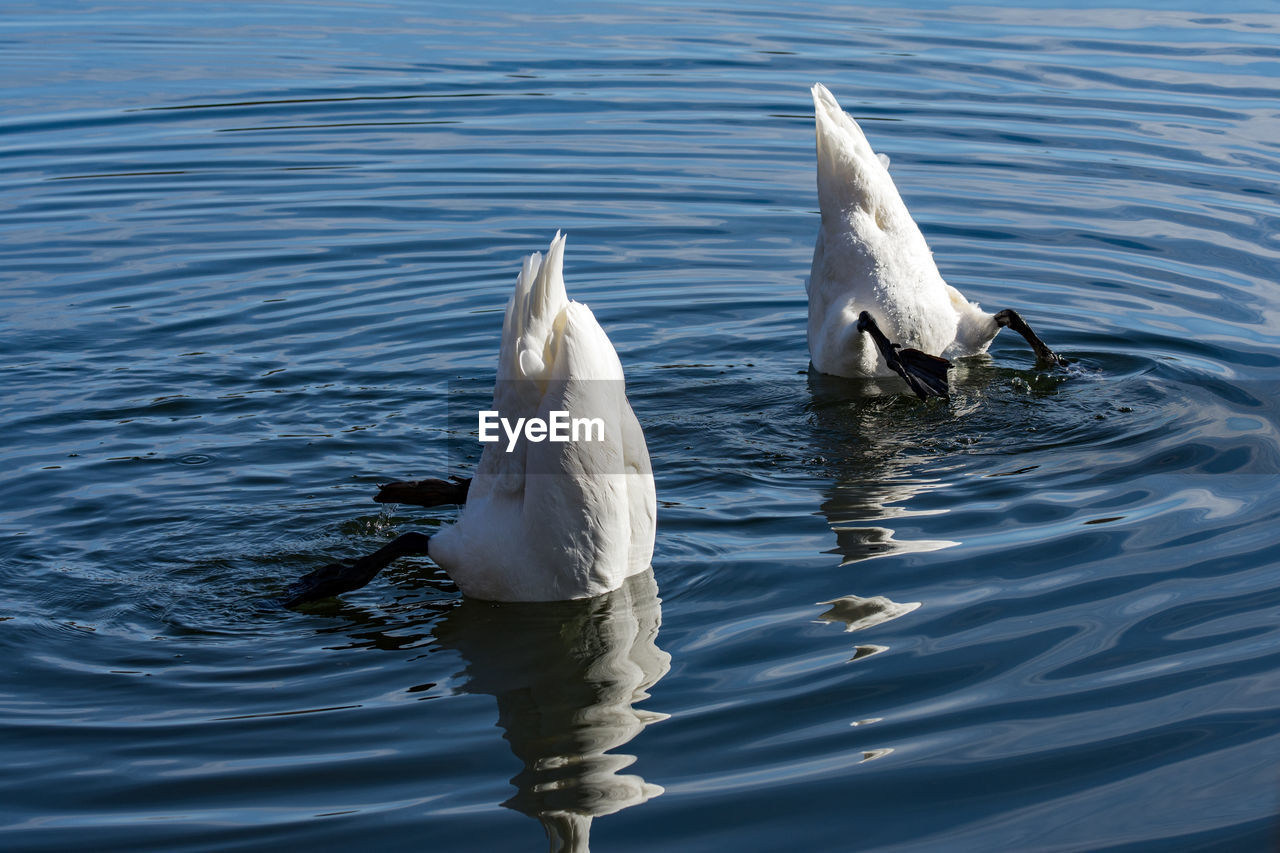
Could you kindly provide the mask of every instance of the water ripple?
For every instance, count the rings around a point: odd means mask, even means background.
[[[428,19],[405,3],[182,9],[124,3],[65,13],[25,2],[10,8],[0,66],[0,217],[3,470],[0,721],[15,735],[0,793],[4,842],[25,849],[182,849],[295,845],[395,848],[427,827],[442,849],[502,848],[594,834],[599,850],[841,847],[928,850],[1159,847],[1266,849],[1274,839],[1276,520],[1272,483],[1280,467],[1275,106],[1276,15],[1237,3],[1195,14],[1141,1],[1127,9],[777,4],[443,8]],[[406,562],[347,599],[295,615],[268,605],[289,578],[415,526],[428,531],[452,518],[374,506],[375,483],[471,469],[459,416],[486,396],[505,301],[520,259],[562,228],[570,293],[592,307],[618,348],[655,463],[661,509],[654,571],[644,584],[593,603],[524,610],[466,601],[429,561]],[[951,404],[924,406],[875,386],[807,373],[804,282],[817,223],[807,85],[829,84],[883,152],[947,279],[989,309],[1019,307],[1073,366],[1045,374],[1015,338],[957,364]]]

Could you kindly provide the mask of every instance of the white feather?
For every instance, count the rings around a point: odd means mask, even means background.
[[[618,588],[627,577],[648,568],[652,554],[656,515],[655,489],[644,435],[626,397],[623,370],[613,346],[587,306],[567,299],[562,275],[564,239],[558,232],[545,257],[535,254],[527,257],[506,310],[493,406],[509,419],[536,417],[547,419],[551,410],[602,416],[606,424],[604,441],[521,442],[509,453],[505,440],[485,445],[459,521],[432,537],[428,554],[447,572],[465,594],[482,599],[506,601],[562,600],[593,596]]]
[[[893,376],[870,337],[856,330],[858,314],[866,309],[891,341],[934,355],[950,357],[983,353],[999,329],[994,319],[944,281],[921,232],[911,216],[887,170],[888,157],[875,154],[860,128],[821,83],[812,87],[816,120],[817,180],[821,219],[807,290],[809,299],[808,343],[814,368],[823,373],[853,378]]]

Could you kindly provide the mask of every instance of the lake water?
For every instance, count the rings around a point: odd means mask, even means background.
[[[1266,850],[1276,842],[1280,801],[1280,284],[1280,17],[1269,3],[1164,4],[819,4],[530,4],[9,2],[0,21],[0,495],[0,847],[10,850],[541,850],[548,834],[600,851],[955,850]],[[491,387],[503,309],[522,257],[565,229],[568,292],[591,306],[616,345],[653,458],[660,504],[653,570],[601,600],[530,607],[466,601],[428,560],[402,560],[364,590],[294,613],[268,600],[303,572],[454,516],[371,503],[378,481],[467,470],[474,457],[450,453],[450,404]],[[953,401],[932,405],[807,373],[804,287],[817,226],[810,84],[825,82],[883,152],[947,279],[989,310],[1017,307],[1073,366],[1045,374],[1013,333],[957,368]]]

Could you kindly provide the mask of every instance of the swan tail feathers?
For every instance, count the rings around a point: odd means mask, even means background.
[[[819,83],[812,88],[815,112],[817,159],[817,180],[820,208],[825,215],[837,214],[858,206],[869,213],[889,200],[879,198],[887,193],[878,188],[893,186],[887,172],[888,158],[875,153],[856,121],[846,113],[827,88]]]
[[[531,289],[542,265],[542,254],[535,252],[523,258],[521,270],[505,311],[498,367],[498,380],[520,379],[520,351],[528,323],[528,306]]]
[[[544,379],[549,362],[549,348],[556,319],[568,303],[563,277],[563,254],[566,237],[558,230],[546,254],[534,253],[525,258],[513,293],[508,303],[504,324],[498,379]]]
[[[568,302],[563,276],[563,256],[566,237],[558,230],[544,258],[533,283],[528,308],[530,319],[536,323],[549,325]]]

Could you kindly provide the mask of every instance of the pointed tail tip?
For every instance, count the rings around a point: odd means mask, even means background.
[[[553,253],[563,255],[564,247],[567,241],[567,234],[558,229],[549,246],[547,253],[549,258]]]
[[[817,83],[812,89],[816,131],[820,146],[822,138],[841,139],[852,134],[850,127],[857,129],[859,135],[861,130],[851,116],[845,112],[838,101],[824,85]]]
[[[813,85],[810,90],[812,95],[816,110],[820,113],[834,110],[840,112],[841,108],[838,101],[826,86],[819,82]]]
[[[543,255],[535,251],[523,257],[521,270],[518,276],[516,292],[528,291],[532,286],[542,266]]]
[[[550,243],[541,272],[546,278],[545,285],[554,289],[556,281],[560,281],[560,290],[563,291],[563,284],[562,280],[564,247],[567,237],[558,230],[556,236]]]

